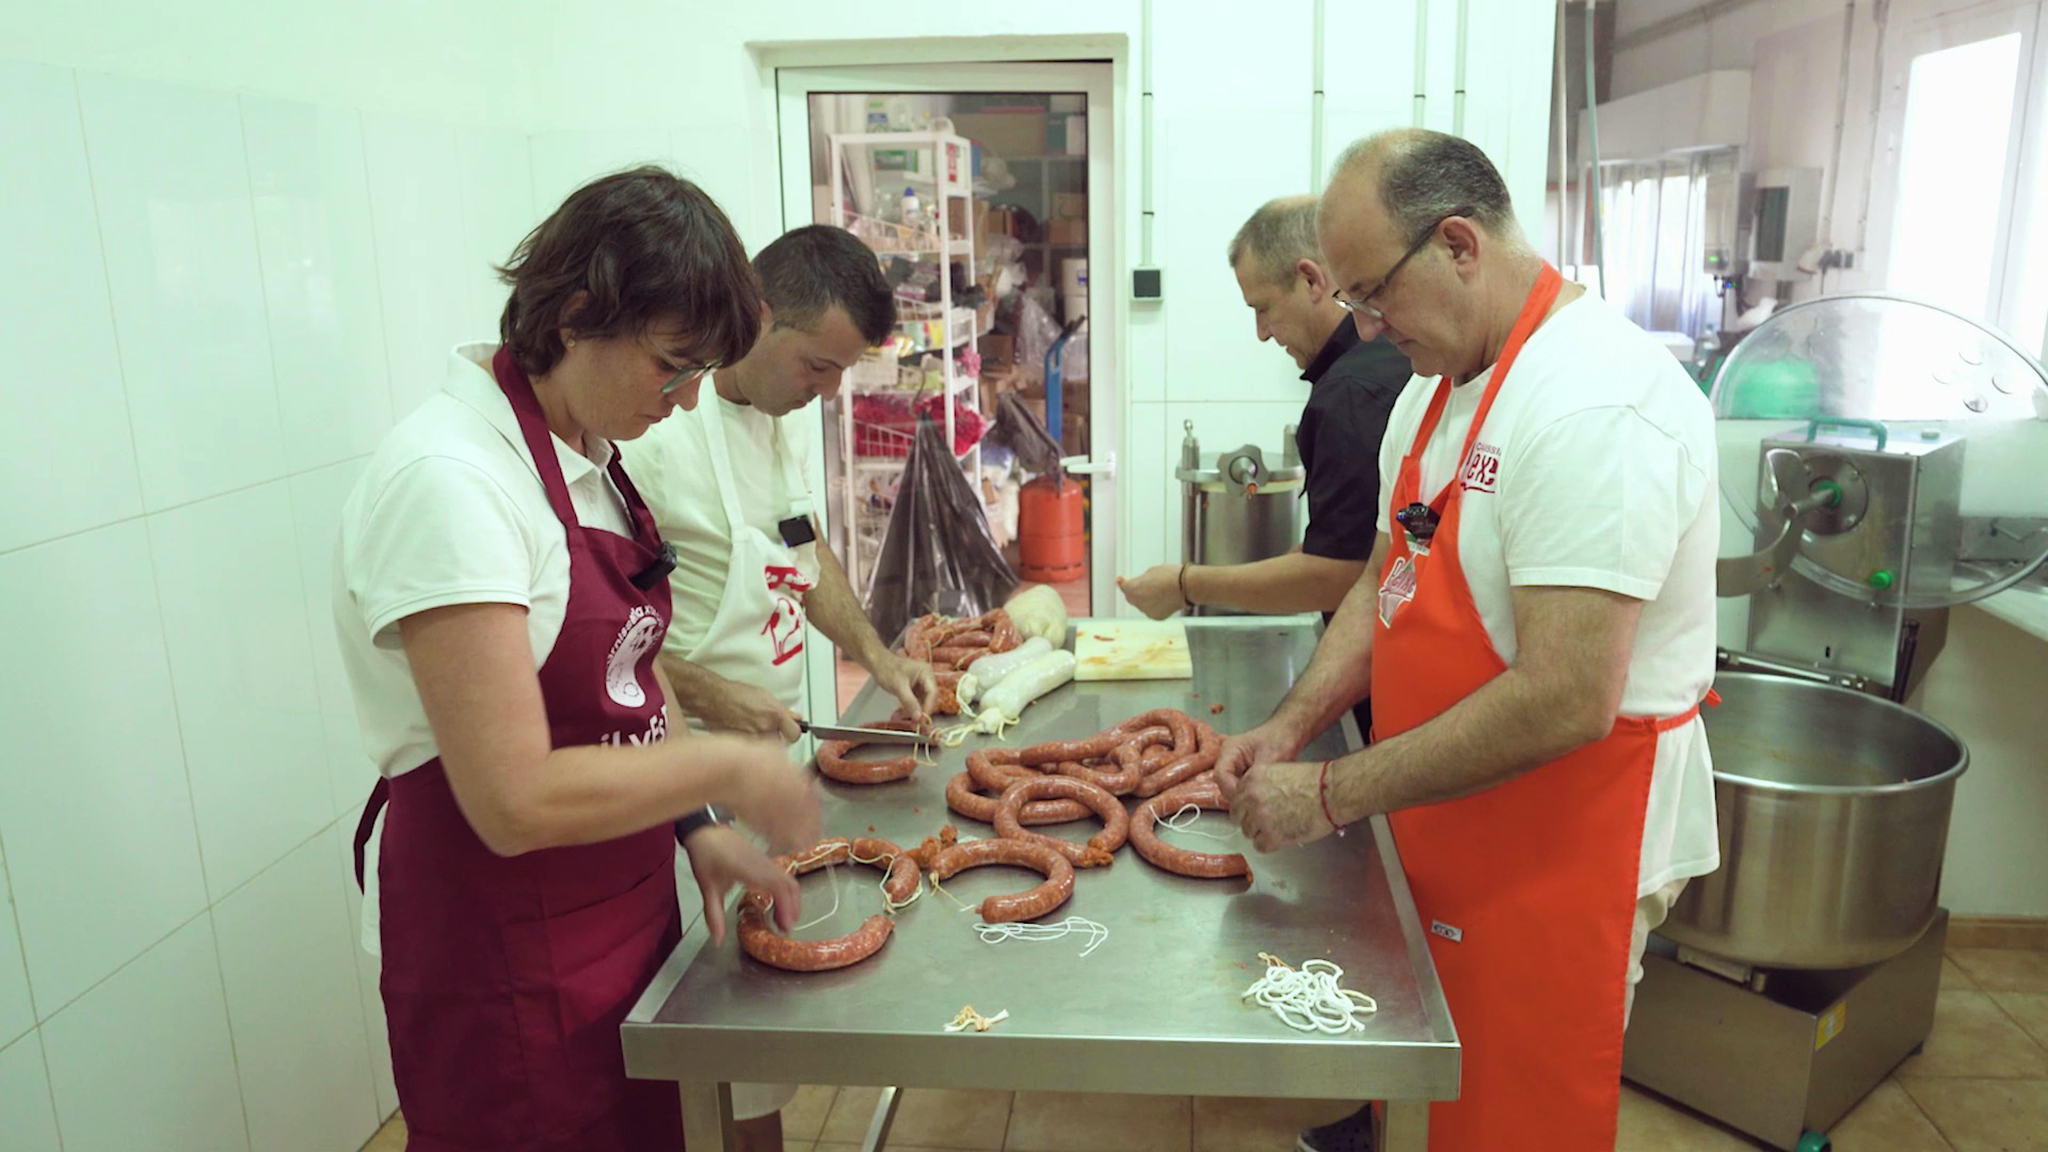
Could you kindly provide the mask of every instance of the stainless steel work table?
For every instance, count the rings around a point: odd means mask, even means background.
[[[711,949],[701,922],[685,937],[621,1027],[628,1075],[679,1082],[691,1152],[732,1149],[729,1083],[743,1081],[1080,1092],[1387,1100],[1385,1149],[1424,1148],[1428,1102],[1457,1096],[1460,1049],[1386,823],[1376,820],[1302,849],[1251,858],[1256,880],[1197,880],[1164,873],[1125,847],[1110,868],[1080,871],[1072,899],[1045,920],[1082,916],[1108,926],[1108,939],[1083,959],[1087,936],[985,944],[972,929],[978,918],[931,891],[898,914],[895,934],[877,955],[846,969],[818,974],[783,973],[745,958],[731,938]],[[1032,705],[1004,742],[1015,745],[1084,737],[1151,707],[1176,707],[1233,732],[1263,720],[1306,666],[1318,632],[1311,622],[1189,621],[1194,679],[1067,685]],[[868,787],[824,783],[826,835],[877,834],[908,848],[952,822],[966,839],[994,832],[947,810],[943,788],[964,766],[965,749],[954,749],[907,781]],[[1294,963],[1324,957],[1344,968],[1343,984],[1374,997],[1379,1007],[1363,1032],[1340,1038],[1297,1031],[1239,997],[1263,970],[1261,950]],[[877,870],[835,868],[806,877],[803,922],[839,902],[834,915],[797,936],[823,939],[849,930],[881,907]],[[1038,882],[1013,868],[980,868],[947,881],[946,890],[967,904]],[[1010,1013],[988,1033],[947,1034],[942,1027],[969,1003],[985,1014]],[[1320,760],[1357,745],[1349,717],[1302,753]],[[848,721],[879,719],[893,707],[870,686],[848,708]],[[868,1148],[880,1147],[893,1116],[897,1093],[886,1091],[870,1131]],[[1046,830],[1078,840],[1089,836],[1093,821]],[[1169,831],[1164,838],[1193,848],[1217,845]],[[1229,832],[1224,816],[1209,815],[1201,828]]]

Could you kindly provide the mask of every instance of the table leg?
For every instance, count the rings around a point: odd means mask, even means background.
[[[1428,1127],[1430,1103],[1426,1101],[1398,1101],[1390,1100],[1385,1102],[1382,1113],[1382,1129],[1375,1147],[1383,1152],[1426,1152],[1428,1145]]]
[[[685,1139],[690,1152],[738,1152],[739,1147],[735,1130],[731,1098],[731,1085],[727,1083],[684,1082],[679,1085]]]
[[[900,1090],[896,1087],[884,1087],[874,1112],[866,1138],[862,1145],[862,1152],[884,1152],[886,1144],[901,1098]]]

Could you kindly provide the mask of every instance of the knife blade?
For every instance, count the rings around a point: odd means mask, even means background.
[[[928,742],[928,738],[915,732],[895,730],[827,725],[799,721],[799,726],[802,731],[824,740],[842,740],[860,743],[907,745],[920,745]]]

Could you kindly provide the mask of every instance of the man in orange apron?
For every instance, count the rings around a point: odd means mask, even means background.
[[[1697,711],[1713,676],[1713,564],[1719,536],[1712,412],[1676,362],[1619,313],[1559,277],[1523,240],[1498,171],[1473,144],[1444,134],[1411,130],[1370,137],[1347,150],[1323,202],[1320,229],[1325,255],[1363,338],[1387,334],[1421,374],[1398,401],[1380,460],[1388,504],[1369,568],[1330,624],[1314,660],[1270,720],[1226,744],[1217,769],[1236,819],[1262,852],[1308,842],[1375,814],[1388,813],[1463,1048],[1461,1098],[1431,1108],[1432,1149],[1611,1150],[1615,1140],[1623,1030],[1642,944],[1686,879],[1718,867],[1709,760]],[[1375,703],[1375,743],[1327,764],[1288,760],[1369,688]]]

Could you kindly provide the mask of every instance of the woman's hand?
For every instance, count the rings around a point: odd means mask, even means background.
[[[790,762],[785,748],[759,740],[734,740],[741,747],[734,766],[735,780],[728,804],[742,822],[765,838],[774,852],[789,852],[811,846],[820,836],[822,818],[820,798],[809,769]]]
[[[683,842],[702,897],[705,922],[713,943],[722,943],[725,931],[725,896],[734,885],[743,885],[767,894],[773,900],[773,914],[779,928],[786,933],[796,924],[801,893],[797,879],[736,829],[714,824],[697,829]]]

